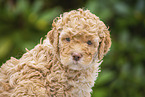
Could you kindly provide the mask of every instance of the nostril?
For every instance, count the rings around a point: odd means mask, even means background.
[[[73,60],[78,61],[81,59],[82,55],[78,53],[74,53],[72,54]]]
[[[73,56],[73,60],[77,61],[81,58],[79,56]]]

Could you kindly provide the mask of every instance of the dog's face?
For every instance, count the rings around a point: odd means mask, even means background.
[[[89,67],[92,63],[94,58],[96,58],[96,55],[98,51],[99,42],[100,40],[98,36],[89,34],[84,32],[70,32],[69,30],[65,29],[66,30],[62,30],[59,37],[59,51],[60,59],[62,64],[69,67],[69,68],[77,70],[80,69]]]
[[[53,47],[54,51],[54,55],[57,56],[58,59],[60,59],[61,63],[71,69],[78,70],[87,68],[92,65],[92,62],[101,60],[103,57],[108,51],[111,45],[111,41],[110,36],[108,29],[102,21],[100,21],[98,17],[88,11],[89,10],[84,11],[81,9],[76,10],[78,11],[72,11],[67,13],[67,12],[63,14],[63,18],[61,15],[60,17],[55,19],[52,24],[53,28],[48,34],[48,36],[49,40]]]

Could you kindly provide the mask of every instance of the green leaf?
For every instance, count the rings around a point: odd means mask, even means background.
[[[108,8],[104,9],[104,10],[100,12],[99,17],[104,21],[109,20],[113,15],[112,9],[111,11],[109,8]]]
[[[118,13],[120,15],[128,15],[130,12],[130,10],[127,4],[123,2],[120,2],[116,3],[114,7],[116,11],[116,13]]]
[[[97,88],[99,89],[95,89],[93,92],[93,96],[91,97],[107,97],[108,93],[108,89],[106,88]]]
[[[53,19],[61,13],[61,8],[59,7],[55,7],[55,8],[48,10],[47,10],[41,14],[40,18],[41,20],[45,20],[48,21]]]
[[[134,74],[134,81],[138,83],[142,83],[142,79],[144,75],[144,69],[143,64],[139,64],[134,67],[134,72],[133,70]]]
[[[10,51],[12,46],[12,43],[10,38],[3,38],[1,39],[0,40],[0,58],[2,58],[6,56]]]
[[[19,14],[22,13],[26,14],[28,12],[29,8],[29,4],[27,0],[18,0],[16,4],[15,14]]]
[[[121,68],[120,66],[121,70],[121,78],[123,78],[123,79],[128,77],[130,74],[130,70],[131,72],[130,67],[130,63],[125,62],[127,63],[121,65],[123,65]]]
[[[98,13],[99,9],[99,3],[95,0],[89,0],[86,4],[86,8],[92,12],[93,13]]]
[[[35,13],[39,12],[43,6],[43,3],[45,3],[41,0],[36,0],[36,3],[35,1],[32,7],[32,12]]]
[[[48,24],[48,23],[52,22],[53,19],[58,16],[61,12],[61,8],[60,7],[56,7],[50,10],[48,10],[41,14],[41,15],[36,23],[36,27],[41,30],[46,28]]]
[[[101,72],[96,82],[96,86],[100,85],[98,86],[100,86],[105,84],[109,82],[115,77],[115,73],[111,71],[107,70],[106,71],[104,70],[105,71]]]

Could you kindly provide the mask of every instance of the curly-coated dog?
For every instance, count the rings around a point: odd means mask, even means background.
[[[0,69],[0,97],[90,97],[91,89],[94,85],[94,82],[98,76],[98,72],[100,72],[99,67],[102,61],[103,56],[107,53],[111,45],[111,41],[110,36],[108,29],[102,21],[100,21],[98,17],[93,14],[88,10],[79,9],[67,12],[62,15],[54,20],[52,25],[53,27],[51,31],[47,35],[45,40],[30,51],[26,49],[27,51],[19,60],[14,58],[13,57],[4,64],[2,66]]]

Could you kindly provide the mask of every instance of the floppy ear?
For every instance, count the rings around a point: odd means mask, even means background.
[[[47,36],[51,44],[52,46],[54,42],[54,32],[55,34],[54,29],[52,29],[52,30],[48,32]]]
[[[47,37],[49,38],[50,43],[54,46],[58,45],[59,32],[58,31],[56,27],[56,22],[59,18],[60,17],[56,17],[53,21],[52,26],[53,27],[52,30],[47,33]]]
[[[110,35],[108,30],[107,32],[106,35],[107,33],[106,37],[104,37],[102,38],[100,43],[99,44],[98,55],[98,59],[101,60],[107,52],[108,52],[111,45],[111,40]]]
[[[49,39],[49,40],[53,47],[55,55],[56,54],[58,53],[58,48],[59,50],[58,46],[59,42],[58,44],[59,40],[59,34],[58,30],[54,27],[51,31],[48,32],[47,36]]]

